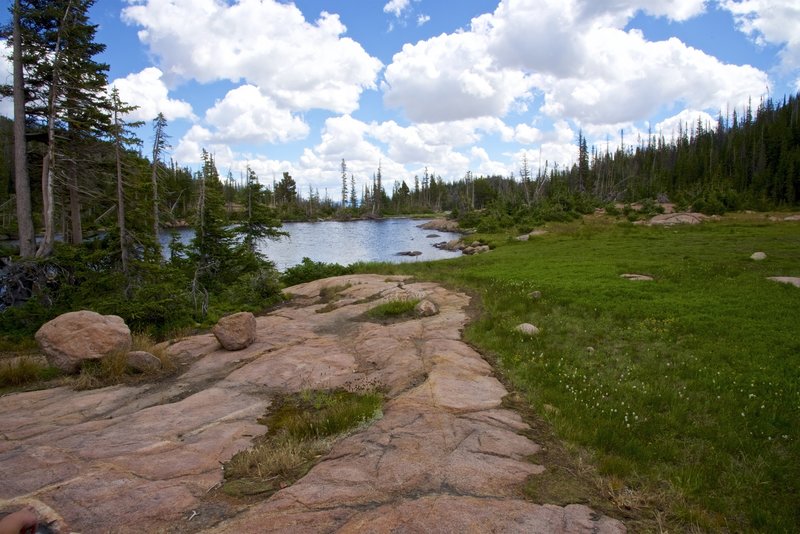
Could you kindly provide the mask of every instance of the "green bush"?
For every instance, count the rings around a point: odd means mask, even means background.
[[[309,257],[304,257],[301,263],[295,266],[289,268],[281,275],[280,280],[287,287],[320,279],[325,278],[344,275],[353,273],[353,268],[349,266],[346,267],[335,263],[314,262]]]

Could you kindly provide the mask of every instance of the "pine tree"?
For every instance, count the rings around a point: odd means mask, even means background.
[[[55,235],[56,186],[66,183],[69,198],[71,226],[68,230],[74,243],[82,239],[81,216],[81,186],[77,175],[88,176],[90,165],[97,165],[94,160],[97,137],[107,134],[110,127],[108,98],[106,92],[108,66],[92,59],[104,50],[104,45],[94,42],[96,26],[89,23],[88,12],[94,0],[20,0],[18,5],[19,39],[22,46],[21,61],[25,72],[26,112],[28,120],[45,131],[46,149],[42,166],[42,184],[44,236],[36,252],[36,256],[48,256],[52,251]],[[57,184],[56,179],[64,179]]]
[[[236,226],[236,232],[242,236],[242,244],[248,253],[263,259],[263,255],[258,250],[259,241],[265,239],[276,239],[289,234],[276,230],[281,226],[281,222],[272,210],[268,207],[263,186],[259,182],[256,173],[248,166],[245,172],[246,215],[243,221]]]
[[[25,135],[25,94],[22,58],[21,25],[20,21],[21,13],[20,0],[15,0],[13,11],[13,86],[14,120],[13,134],[14,138],[14,156],[15,166],[14,170],[17,218],[19,239],[20,255],[23,259],[35,256],[36,247],[33,223],[31,201],[31,195],[27,164],[27,145]]]
[[[347,207],[348,195],[347,172],[347,167],[344,157],[341,162],[341,177],[342,181],[341,196],[341,206],[343,210]]]
[[[151,167],[152,199],[153,227],[153,234],[154,238],[158,243],[160,226],[159,221],[159,205],[158,182],[158,171],[160,164],[160,159],[163,152],[168,146],[168,137],[166,133],[167,122],[163,113],[159,112],[153,123],[154,136],[153,145]]]
[[[138,139],[131,133],[130,129],[142,126],[141,122],[126,123],[121,116],[132,111],[136,108],[122,104],[117,88],[113,88],[111,95],[112,123],[111,136],[113,140],[115,157],[117,205],[117,223],[119,235],[120,253],[122,272],[127,277],[129,273],[129,250],[130,242],[127,230],[126,220],[123,172],[123,155],[127,145],[138,144]]]

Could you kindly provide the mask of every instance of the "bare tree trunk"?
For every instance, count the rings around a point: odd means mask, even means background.
[[[27,165],[27,149],[25,135],[25,104],[20,21],[20,0],[15,0],[13,19],[13,77],[14,123],[13,128],[15,168],[15,186],[17,219],[19,238],[20,256],[24,258],[33,257],[36,251],[36,247],[32,215],[30,187]]]
[[[120,138],[118,114],[116,109],[114,110],[115,144],[116,175],[117,183],[117,220],[120,238],[120,247],[122,270],[123,274],[127,279],[128,271],[128,263],[127,232],[126,228],[125,215],[124,186],[123,182],[121,156],[120,146],[121,142]]]
[[[81,217],[81,209],[77,176],[74,169],[71,169],[68,179],[69,202],[70,214],[70,242],[76,245],[81,244],[83,240]]]
[[[43,213],[45,230],[43,239],[36,253],[37,257],[49,256],[52,252],[54,244],[55,231],[53,183],[53,169],[55,165],[55,126],[56,104],[60,82],[59,77],[60,49],[62,33],[73,2],[68,2],[60,27],[53,56],[53,72],[48,101],[48,146],[47,153],[43,161],[42,178]]]
[[[48,137],[51,139],[47,152],[43,160],[41,181],[42,185],[44,229],[44,235],[36,253],[36,257],[44,257],[49,256],[52,252],[54,244],[55,232],[54,206],[53,183],[53,174],[51,168],[51,162],[53,158],[53,153],[52,141],[53,134],[49,133]],[[47,130],[52,131],[54,127],[50,126]]]

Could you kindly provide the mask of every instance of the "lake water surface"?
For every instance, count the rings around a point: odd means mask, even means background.
[[[435,243],[456,239],[460,234],[420,229],[418,226],[428,221],[416,219],[386,219],[375,221],[360,220],[345,222],[329,221],[284,223],[282,230],[290,234],[277,241],[266,240],[260,244],[260,250],[282,271],[301,262],[303,257],[308,257],[314,261],[346,265],[361,261],[403,262],[436,260],[456,257],[461,253],[441,250],[431,246]],[[194,235],[193,229],[177,229],[181,242],[188,243]],[[161,242],[167,254],[172,231],[164,231],[161,236]],[[398,256],[397,252],[418,251],[423,254],[415,257]],[[439,237],[426,237],[434,234]]]

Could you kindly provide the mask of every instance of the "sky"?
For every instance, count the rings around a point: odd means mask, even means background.
[[[249,165],[266,185],[290,171],[303,195],[312,187],[335,198],[340,189],[342,158],[359,185],[371,180],[380,165],[386,189],[403,179],[410,185],[426,171],[448,180],[462,178],[468,171],[476,175],[518,175],[524,158],[531,169],[570,165],[577,159],[579,131],[599,150],[630,144],[651,132],[671,138],[682,124],[711,123],[767,96],[780,99],[800,90],[800,0],[298,0],[294,3],[271,0],[97,0],[90,17],[98,27],[96,39],[108,47],[98,59],[109,64],[109,79],[126,102],[140,107],[129,118],[148,122],[139,132],[146,154],[153,138],[152,121],[159,111],[168,119],[169,155],[182,165],[197,168],[203,148],[214,155],[220,172],[238,180]],[[0,59],[0,76],[10,81],[10,63]],[[0,114],[11,116],[11,102],[0,99]]]

